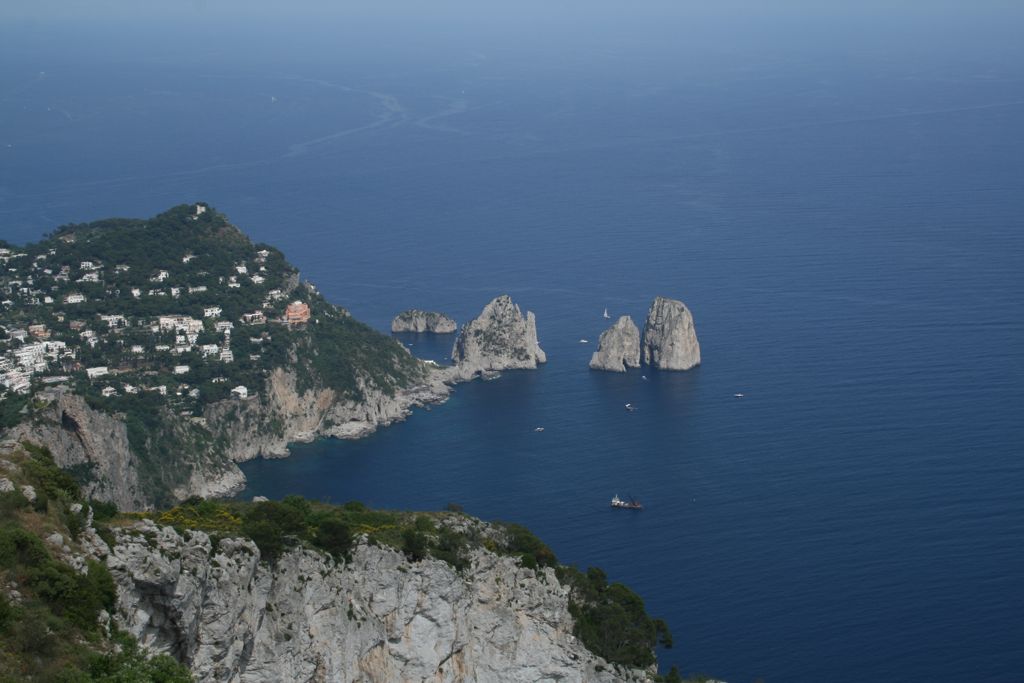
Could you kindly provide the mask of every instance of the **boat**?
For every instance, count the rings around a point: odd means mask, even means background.
[[[632,412],[637,410],[637,407],[632,405],[631,403],[626,403],[624,408],[628,411]]]
[[[608,312],[607,308],[605,308],[603,314],[603,318],[608,319],[612,318],[611,317]]]
[[[734,396],[736,398],[743,398],[745,395],[742,393],[735,393]]]
[[[544,427],[540,426],[539,426],[534,429],[535,432],[542,432],[544,431]]]
[[[586,338],[581,338],[579,341],[579,343],[584,344],[589,343],[589,340],[585,339]]]
[[[615,508],[635,510],[642,510],[643,508],[642,504],[632,498],[628,501],[619,498],[617,494],[611,499],[611,507]]]

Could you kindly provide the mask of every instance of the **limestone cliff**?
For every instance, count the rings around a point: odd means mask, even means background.
[[[614,324],[601,334],[599,341],[599,348],[592,356],[589,366],[592,369],[619,372],[625,372],[626,367],[640,367],[640,332],[636,325],[629,316],[621,316]]]
[[[642,345],[643,359],[645,363],[664,370],[687,370],[700,364],[700,349],[695,330],[692,314],[683,302],[658,296],[653,302],[650,308],[644,328]]]
[[[631,670],[612,665],[588,651],[574,636],[568,589],[561,585],[552,569],[527,569],[517,559],[474,550],[470,566],[461,573],[438,559],[409,562],[402,552],[361,542],[353,551],[350,562],[340,562],[313,550],[295,549],[282,556],[273,567],[261,562],[258,548],[249,540],[224,538],[213,544],[205,532],[191,531],[183,535],[147,520],[116,532],[116,541],[105,558],[118,586],[116,622],[152,651],[169,653],[189,666],[199,682],[356,681],[603,682],[652,679],[652,671]]]
[[[458,378],[465,379],[484,372],[511,369],[532,369],[546,362],[546,355],[538,344],[535,315],[529,311],[524,318],[519,308],[508,295],[502,295],[489,302],[478,317],[463,326],[454,345],[451,357],[456,366]]]
[[[206,424],[213,434],[224,439],[227,446],[227,455],[234,461],[244,461],[259,457],[286,456],[288,443],[313,441],[316,437],[359,438],[408,416],[412,407],[444,401],[450,390],[443,380],[444,373],[431,369],[422,382],[389,394],[364,382],[360,384],[362,399],[356,400],[340,396],[332,389],[323,387],[300,389],[295,373],[278,368],[271,372],[266,382],[264,393],[250,399],[219,402],[208,407],[205,413]]]
[[[399,314],[392,320],[391,327],[392,332],[432,333],[443,334],[452,333],[457,330],[457,322],[443,313],[424,311],[417,309],[409,309]]]
[[[136,459],[131,452],[125,423],[114,416],[91,409],[82,397],[63,391],[56,391],[49,394],[50,403],[42,409],[33,421],[20,424],[4,435],[15,442],[27,439],[48,448],[58,466],[75,471],[83,482],[83,490],[87,497],[114,502],[122,509],[137,509],[145,502],[145,496],[140,485]]]

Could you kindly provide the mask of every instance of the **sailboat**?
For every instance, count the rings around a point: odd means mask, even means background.
[[[603,314],[603,318],[608,319],[610,319],[611,316],[609,314],[607,308],[605,308]]]

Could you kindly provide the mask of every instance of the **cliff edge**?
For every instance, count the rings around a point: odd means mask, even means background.
[[[700,364],[700,349],[695,330],[692,314],[683,302],[658,296],[652,303],[646,321],[643,334],[642,350],[644,363],[663,370],[688,370]]]
[[[614,324],[601,334],[599,341],[599,348],[592,356],[589,366],[591,369],[618,372],[625,372],[626,367],[640,367],[640,332],[636,325],[629,316],[621,316]]]
[[[391,322],[391,332],[429,333],[442,334],[453,333],[457,331],[457,325],[456,321],[444,314],[438,312],[424,311],[417,309],[409,309],[398,314]]]
[[[528,311],[525,316],[508,295],[502,295],[488,303],[477,318],[464,325],[454,345],[451,356],[459,377],[465,379],[484,372],[512,369],[533,369],[546,362],[546,355],[539,345],[534,314]]]

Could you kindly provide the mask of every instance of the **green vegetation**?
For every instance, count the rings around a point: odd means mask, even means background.
[[[560,581],[571,588],[570,599],[570,611],[576,621],[574,633],[588,649],[611,662],[642,668],[656,663],[654,648],[658,643],[667,648],[672,647],[672,638],[665,621],[648,617],[641,598],[621,583],[609,584],[603,570],[591,568],[584,573],[573,567],[559,567],[558,572]]]
[[[184,683],[192,679],[186,668],[167,656],[147,657],[127,634],[107,631],[100,621],[101,611],[113,611],[116,596],[114,582],[105,564],[89,561],[83,574],[58,559],[41,537],[55,532],[73,540],[85,525],[81,513],[72,512],[72,506],[82,500],[74,478],[56,467],[46,451],[26,444],[24,449],[10,457],[18,469],[6,475],[34,487],[38,498],[33,504],[19,490],[0,494],[0,584],[15,590],[0,592],[0,681],[53,681],[64,683]],[[109,504],[95,507],[97,519],[111,517],[115,512]]]
[[[325,300],[312,285],[299,285],[298,272],[274,247],[253,243],[223,215],[205,205],[180,205],[147,220],[113,219],[63,226],[39,242],[25,246],[0,277],[0,283],[17,301],[0,309],[0,358],[10,368],[21,367],[17,352],[44,339],[49,342],[41,366],[33,365],[29,395],[0,391],[0,429],[47,418],[46,379],[69,386],[92,407],[126,422],[131,450],[138,457],[140,481],[146,498],[160,507],[173,503],[168,494],[187,481],[196,461],[223,461],[229,438],[236,438],[231,418],[217,419],[226,409],[212,406],[228,400],[234,387],[245,386],[250,397],[266,396],[268,378],[279,368],[295,376],[300,393],[331,389],[339,400],[361,401],[371,388],[390,395],[423,379],[428,370],[397,342],[352,318],[346,311]],[[287,434],[287,416],[266,410],[239,413],[254,416],[248,431],[282,437]],[[308,304],[311,316],[306,324],[287,325],[280,322],[290,301]],[[158,316],[179,316],[192,319],[159,326]],[[89,379],[86,368],[108,367],[108,374]],[[36,329],[21,342],[7,333]],[[64,303],[69,294],[84,294],[86,301]],[[262,321],[242,315],[261,313]]]
[[[647,615],[642,599],[620,583],[610,583],[602,570],[559,566],[552,550],[522,525],[501,523],[484,524],[457,512],[416,513],[372,510],[355,500],[340,506],[289,496],[280,501],[248,502],[192,499],[162,512],[119,515],[110,504],[93,504],[94,524],[104,536],[103,522],[145,517],[182,531],[201,530],[210,534],[215,544],[227,536],[250,537],[260,550],[261,560],[274,564],[290,549],[303,547],[326,553],[338,560],[347,559],[357,537],[402,551],[410,563],[436,558],[463,572],[469,570],[471,550],[478,547],[518,559],[525,568],[554,568],[559,581],[570,589],[569,609],[576,622],[574,633],[588,649],[612,663],[645,669],[655,663],[654,646],[672,647],[668,625]],[[98,625],[97,614],[113,608],[114,586],[106,567],[92,562],[82,575],[57,560],[40,538],[54,529],[73,539],[83,525],[82,514],[71,511],[75,502],[82,502],[75,479],[55,466],[45,450],[26,444],[17,461],[19,470],[36,489],[38,499],[33,505],[18,491],[0,494],[0,580],[16,582],[25,598],[19,605],[0,598],[0,678],[33,675],[41,680],[96,681],[188,681],[180,667],[167,658],[146,659],[128,639],[119,654],[113,654],[112,641]],[[77,677],[52,679],[53,661],[61,661]],[[674,669],[661,679],[668,681],[683,680]]]

